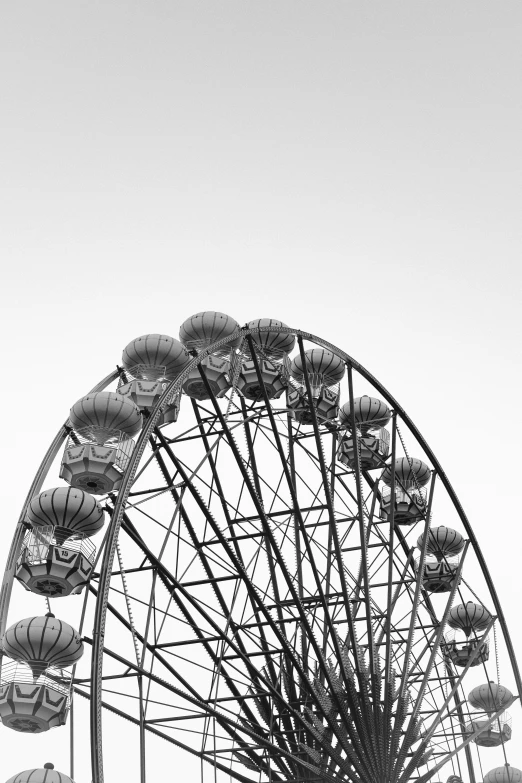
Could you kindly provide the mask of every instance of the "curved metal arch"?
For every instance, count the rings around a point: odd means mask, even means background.
[[[5,632],[14,576],[15,566],[19,556],[25,532],[24,523],[29,505],[33,498],[39,493],[52,464],[69,433],[71,420],[67,419],[56,434],[42,461],[34,478],[26,498],[19,517],[10,549],[4,574],[0,595],[0,639]],[[103,390],[118,377],[118,371],[114,370],[94,386],[88,393],[96,393]],[[2,654],[0,648],[0,660]]]
[[[195,356],[178,377],[167,387],[151,413],[141,433],[122,482],[111,520],[101,570],[101,575],[95,611],[91,673],[91,756],[93,783],[103,783],[102,690],[103,646],[110,581],[117,541],[129,493],[145,448],[163,409],[181,390],[182,385],[191,371],[199,365],[204,358],[218,350],[228,346],[238,339],[262,332],[271,331],[287,334],[293,334],[330,350],[340,357],[352,368],[373,385],[400,416],[432,463],[458,513],[483,572],[503,633],[518,689],[522,695],[522,680],[508,628],[501,605],[479,544],[458,497],[440,463],[414,423],[390,392],[362,365],[345,352],[333,344],[311,333],[286,327],[269,326],[256,329],[242,328],[229,337],[216,342]],[[117,376],[113,373],[112,380]]]

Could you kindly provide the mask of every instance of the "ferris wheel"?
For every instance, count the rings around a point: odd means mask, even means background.
[[[243,327],[222,312],[202,312],[182,323],[178,339],[153,333],[130,341],[118,367],[73,405],[35,477],[15,531],[3,582],[0,607],[2,661],[0,691],[1,729],[36,734],[56,728],[70,733],[70,770],[58,772],[51,763],[16,774],[7,783],[70,783],[74,779],[104,783],[104,759],[115,747],[105,730],[109,715],[122,721],[122,730],[139,752],[133,783],[149,782],[151,737],[163,739],[165,761],[183,751],[198,761],[201,782],[401,783],[449,778],[455,783],[522,783],[522,772],[508,763],[513,728],[508,710],[522,691],[522,682],[500,602],[469,520],[440,464],[409,417],[381,383],[347,353],[320,338],[271,319],[252,320]],[[72,707],[89,713],[91,770],[75,767],[76,747],[86,739],[74,730]],[[27,597],[27,617],[8,615],[12,590]]]

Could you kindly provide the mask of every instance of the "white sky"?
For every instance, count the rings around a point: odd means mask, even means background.
[[[520,330],[522,5],[518,2],[481,2],[274,0],[110,0],[19,0],[2,6],[0,30],[0,142],[1,256],[3,260],[3,520],[5,552],[23,499],[45,449],[73,402],[114,366],[128,340],[147,331],[177,334],[180,323],[191,313],[207,308],[225,311],[242,323],[257,317],[274,317],[327,338],[359,360],[391,390],[423,432],[459,493],[486,554],[522,660],[519,461]],[[38,742],[36,756],[29,740],[3,729],[0,780],[50,757],[67,772],[67,754],[58,731]],[[509,746],[511,764],[522,767],[519,735]],[[89,783],[90,770],[78,770],[77,783]]]

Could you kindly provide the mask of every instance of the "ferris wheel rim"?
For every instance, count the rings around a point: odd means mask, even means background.
[[[130,461],[125,471],[111,519],[104,551],[102,573],[106,595],[102,594],[100,581],[96,606],[96,618],[93,642],[91,684],[95,698],[91,698],[91,732],[96,725],[96,741],[91,743],[91,747],[98,759],[95,777],[96,783],[103,783],[103,741],[101,731],[101,668],[103,664],[103,638],[105,617],[107,610],[109,578],[122,519],[129,492],[148,440],[166,404],[176,396],[188,374],[210,354],[242,338],[264,331],[269,331],[268,327],[251,329],[242,327],[227,338],[218,341],[194,356],[181,373],[169,384],[152,410],[138,439]],[[434,453],[406,412],[393,396],[366,368],[337,346],[311,333],[289,327],[271,327],[270,331],[292,334],[330,350],[343,359],[347,366],[355,370],[375,387],[400,416],[428,457],[448,493],[465,529],[486,581],[505,640],[518,689],[522,694],[522,683],[507,624],[489,571],[470,523],[457,495]],[[15,540],[29,502],[39,490],[51,463],[67,435],[67,421],[57,435],[46,455],[34,480],[15,533]],[[103,388],[117,378],[119,371],[114,371],[93,388],[93,392]],[[2,605],[0,619],[5,624],[8,606]]]
[[[339,356],[377,389],[400,415],[431,461],[458,512],[487,583],[503,633],[518,689],[522,695],[522,680],[504,614],[488,568],[475,535],[458,497],[440,463],[419,430],[402,407],[388,390],[365,367],[336,345],[311,333],[289,327],[271,327],[252,329],[243,326],[228,337],[218,341],[198,353],[167,388],[151,413],[146,426],[141,432],[121,486],[111,520],[116,519],[105,553],[109,551],[110,543],[113,559],[115,543],[134,473],[134,466],[138,465],[148,438],[152,432],[166,402],[180,392],[183,383],[190,372],[212,353],[236,342],[239,338],[269,330],[279,333],[290,333],[328,349]],[[91,732],[96,732],[96,742],[91,742],[93,770],[98,776],[95,780],[103,783],[103,763],[101,721],[101,705],[103,653],[102,634],[98,631],[93,645],[92,660],[92,692],[96,692],[96,699],[91,699]],[[106,595],[103,599],[103,612],[105,617],[108,598],[110,562],[104,560],[103,571]],[[98,594],[96,618],[98,611],[101,589]]]

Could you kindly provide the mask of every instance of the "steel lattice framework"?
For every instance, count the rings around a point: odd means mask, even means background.
[[[102,783],[104,750],[103,715],[105,709],[135,724],[139,733],[141,765],[135,781],[147,780],[147,734],[154,734],[200,758],[218,780],[257,781],[392,783],[429,780],[444,766],[475,781],[473,734],[464,730],[469,710],[465,701],[474,661],[458,670],[444,653],[446,622],[453,602],[478,594],[499,624],[518,693],[522,691],[520,674],[500,603],[473,530],[440,464],[404,410],[379,382],[344,351],[309,333],[281,327],[279,331],[297,334],[299,353],[304,357],[305,343],[323,347],[343,358],[347,370],[342,393],[353,409],[355,393],[377,393],[392,409],[390,453],[379,470],[363,471],[358,454],[352,468],[337,460],[339,422],[318,419],[308,378],[304,380],[310,422],[305,426],[294,420],[284,398],[247,401],[233,387],[223,399],[215,399],[201,360],[234,341],[225,339],[201,352],[166,389],[146,419],[119,491],[103,498],[110,519],[78,624],[92,651],[90,672],[83,662],[75,672],[74,692],[90,702],[92,779]],[[381,513],[383,468],[390,466],[392,495],[397,482],[394,460],[411,453],[428,461],[432,471],[425,514],[414,526],[397,525],[393,511],[385,518]],[[428,531],[440,506],[446,516],[437,523],[459,525],[467,541],[451,591],[439,596],[427,593],[422,580]],[[67,422],[54,441],[34,481],[16,531],[4,579],[0,606],[3,634],[28,503],[39,491],[70,428]],[[179,399],[184,378],[197,366],[209,397],[201,402],[182,396],[178,421],[159,427],[166,406]],[[256,366],[262,388],[261,353],[252,340],[252,329],[238,331]],[[108,389],[122,371],[110,374],[94,390]],[[481,678],[494,679],[483,663]],[[473,591],[465,577],[474,574]]]

